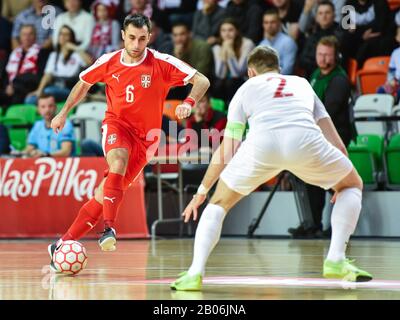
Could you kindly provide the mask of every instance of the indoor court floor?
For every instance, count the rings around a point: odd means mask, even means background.
[[[47,251],[48,240],[27,240],[0,241],[0,300],[27,299],[98,299],[167,300],[172,299],[181,300],[201,299],[214,300],[258,300],[297,299],[301,300],[326,299],[342,299],[346,300],[369,299],[400,299],[400,241],[354,239],[348,249],[348,257],[356,259],[356,264],[372,273],[376,277],[369,283],[351,283],[334,280],[326,280],[321,277],[323,258],[327,251],[329,242],[324,240],[253,239],[239,238],[223,238],[210,257],[202,292],[177,292],[169,290],[169,283],[190,265],[193,247],[193,239],[143,240],[119,240],[116,252],[101,252],[96,241],[82,241],[88,252],[88,265],[78,276],[52,275],[48,267],[49,257]]]

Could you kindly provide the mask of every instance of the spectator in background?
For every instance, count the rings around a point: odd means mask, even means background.
[[[18,14],[24,10],[28,9],[32,4],[33,0],[17,0],[19,1],[11,0],[2,0],[2,16],[9,20],[9,21],[13,22],[15,18]]]
[[[61,14],[56,18],[54,26],[54,31],[52,39],[54,47],[56,47],[59,39],[59,35],[60,31],[63,26],[67,26],[71,28],[74,32],[76,36],[76,42],[80,50],[88,50],[92,38],[93,30],[95,24],[95,20],[93,16],[86,11],[82,9],[82,0],[64,0],[64,5],[67,10],[67,12]]]
[[[92,57],[94,59],[98,59],[101,55],[120,49],[121,36],[120,32],[121,28],[119,22],[111,19],[113,7],[108,4],[108,0],[98,0],[93,3],[92,11],[96,20],[88,52]]]
[[[315,53],[316,55],[316,47],[320,39],[326,36],[332,35],[336,37],[340,44],[343,37],[343,31],[340,27],[334,20],[335,9],[332,3],[328,0],[324,0],[319,3],[317,7],[316,20],[316,26],[314,31],[306,38],[304,46],[300,56],[299,62],[299,66],[305,70],[307,79],[311,74],[317,67],[316,62]]]
[[[303,8],[304,0],[271,0],[272,4],[278,9],[278,12],[282,22],[282,28],[284,32],[290,36],[296,41],[299,39],[300,33],[299,26],[299,22],[300,16]]]
[[[74,32],[69,26],[64,26],[60,28],[59,37],[56,50],[51,53],[47,62],[43,76],[37,89],[33,92],[29,94],[25,100],[25,103],[36,104],[37,99],[42,93],[54,95],[57,101],[64,101],[68,96],[70,91],[77,80],[81,69],[92,63],[92,58],[85,52],[78,47]]]
[[[18,47],[19,43],[18,37],[20,33],[21,26],[27,24],[31,24],[35,26],[36,30],[36,34],[37,42],[41,47],[46,49],[51,50],[52,46],[52,38],[53,30],[52,28],[48,28],[42,24],[45,15],[42,11],[43,7],[49,4],[49,0],[32,0],[32,6],[18,14],[15,19],[12,34],[12,48],[14,49]],[[60,14],[61,9],[55,6],[56,14]]]
[[[12,25],[8,20],[1,16],[0,17],[0,31],[1,29],[0,36],[0,77],[2,77],[5,68],[5,64],[11,48],[11,37]],[[1,87],[1,82],[0,84],[0,89]]]
[[[209,147],[214,148],[218,147],[223,137],[221,133],[225,128],[227,121],[226,115],[222,112],[218,111],[212,109],[210,103],[210,97],[208,93],[203,96],[203,97],[195,106],[193,115],[188,119],[186,121],[186,129],[192,129],[196,132],[198,139],[198,145],[199,149],[202,147]],[[209,145],[207,146],[201,145],[202,139],[202,135],[201,130],[203,129],[210,130],[209,134]]]
[[[18,48],[14,49],[9,58],[6,68],[8,82],[5,91],[7,104],[15,104],[22,103],[28,93],[37,88],[40,81],[47,58],[47,54],[45,50],[41,50],[41,47],[36,42],[36,28],[32,25],[23,25],[20,30],[20,45]]]
[[[212,49],[215,67],[215,80],[212,82],[213,90],[212,96],[218,98],[223,99],[228,104],[237,90],[243,83],[247,76],[247,56],[254,47],[254,43],[249,39],[242,36],[236,21],[231,18],[227,18],[222,23],[219,30],[219,41]]]
[[[48,95],[43,95],[38,98],[38,112],[43,118],[42,120],[36,121],[32,129],[29,134],[27,143],[29,143],[23,153],[30,157],[35,158],[48,156],[55,157],[67,157],[74,154],[74,149],[75,139],[73,127],[71,121],[67,119],[64,128],[57,134],[50,128],[51,121],[55,116],[57,111],[56,102],[54,96]]]
[[[157,5],[159,9],[163,11],[168,17],[170,25],[173,25],[179,22],[185,23],[186,25],[191,26],[193,21],[194,12],[196,12],[197,0],[156,0]]]
[[[315,19],[317,12],[318,5],[322,2],[326,2],[326,0],[305,0],[304,6],[299,21],[299,28],[302,33],[307,34],[312,31],[312,30],[315,25]],[[334,8],[335,22],[339,24],[342,16],[341,10],[347,0],[327,0],[333,4]]]
[[[255,43],[261,42],[263,32],[262,29],[262,18],[263,12],[260,6],[255,2],[248,0],[231,0],[228,4],[226,10],[226,17],[232,18],[236,20],[242,35],[250,39]]]
[[[159,9],[156,5],[152,4],[152,0],[126,0],[125,3],[124,14],[121,18],[121,21],[123,21],[126,15],[138,13],[142,14],[148,17],[149,19],[157,21],[159,27],[163,29],[166,33],[170,31],[170,25],[167,14]]]
[[[342,45],[342,51],[346,58],[350,57],[356,59],[360,68],[362,67],[366,59],[374,56],[389,55],[393,50],[395,46],[394,35],[395,31],[395,27],[387,1],[375,0],[347,0],[346,5],[350,5],[354,7],[355,11],[355,21],[351,21],[355,24],[356,29],[351,29],[345,30]]]
[[[316,49],[316,60],[318,67],[312,75],[310,83],[319,99],[323,102],[345,146],[348,146],[352,137],[352,128],[350,120],[349,100],[351,92],[351,87],[350,82],[345,72],[338,62],[338,57],[339,53],[338,49],[339,45],[338,41],[333,35],[320,39]],[[306,230],[302,224],[297,228],[292,228],[288,230],[294,237],[319,237],[323,236],[322,215],[325,204],[325,190],[313,185],[306,184],[307,191],[313,218],[314,227]],[[327,237],[329,234],[329,229],[324,232]]]
[[[384,93],[393,95],[395,99],[395,103],[397,104],[400,98],[400,49],[398,46],[392,53],[390,59],[389,66],[389,70],[386,83],[377,89],[377,93]],[[400,27],[397,27],[396,40],[399,45],[400,43]]]
[[[223,8],[226,8],[230,0],[217,0],[218,7],[219,6]],[[202,10],[204,6],[204,1],[202,0],[198,0],[197,3],[197,10]]]
[[[148,44],[148,48],[154,49],[161,52],[173,52],[173,43],[170,34],[166,33],[162,28],[160,28],[157,21],[153,19],[152,21],[151,19],[152,27],[152,31],[150,36],[150,40]]]
[[[208,77],[210,75],[212,67],[212,56],[210,47],[205,41],[198,39],[193,39],[189,27],[184,23],[176,23],[172,28],[173,50],[170,54],[171,54],[189,64],[200,72]]]
[[[224,18],[225,14],[225,10],[218,5],[218,0],[202,0],[203,6],[201,10],[196,11],[194,16],[192,28],[193,37],[201,39],[206,40],[209,45],[214,45],[217,41],[218,29],[220,24]]]
[[[172,28],[172,33],[173,47],[171,51],[167,51],[166,53],[170,54],[187,63],[209,78],[212,71],[212,54],[210,46],[205,41],[198,39],[193,39],[189,28],[185,23],[181,22],[182,23],[176,23]],[[183,100],[187,95],[190,87],[186,86],[187,87],[178,87],[171,89],[167,97],[169,99],[178,99]]]
[[[265,12],[263,18],[264,40],[261,41],[259,45],[264,46],[269,46],[274,48],[278,52],[280,61],[281,73],[285,75],[289,75],[293,73],[294,66],[296,61],[297,49],[297,45],[293,39],[289,36],[281,31],[281,22],[278,13],[276,9],[272,9]]]

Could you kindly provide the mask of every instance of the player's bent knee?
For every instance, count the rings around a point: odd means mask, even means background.
[[[345,178],[334,187],[334,190],[338,192],[346,188],[357,188],[362,191],[363,189],[363,182],[357,171],[354,168]]]
[[[227,212],[231,209],[232,206],[227,199],[224,199],[220,197],[215,197],[213,196],[209,202],[209,203],[220,206],[221,207]]]
[[[224,192],[218,192],[218,187],[217,189],[210,201],[210,203],[217,205],[223,208],[224,208],[225,212],[228,212],[239,200],[243,198],[243,195],[240,194],[233,191],[229,189],[224,189]]]

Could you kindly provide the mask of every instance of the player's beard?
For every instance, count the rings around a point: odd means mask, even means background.
[[[133,51],[126,50],[126,52],[130,58],[135,59],[141,58],[143,55],[145,50],[135,52]]]

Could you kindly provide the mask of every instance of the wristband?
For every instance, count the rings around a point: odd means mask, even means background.
[[[202,195],[206,195],[208,193],[209,189],[207,188],[202,184],[201,184],[198,189],[197,192],[197,194]]]
[[[194,99],[190,97],[187,97],[183,102],[183,103],[187,103],[188,104],[192,107],[194,107],[195,103],[196,103]]]

